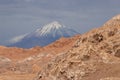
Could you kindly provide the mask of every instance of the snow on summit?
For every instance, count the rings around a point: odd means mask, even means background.
[[[55,31],[61,29],[59,28],[64,28],[65,26],[56,21],[53,22],[46,25],[42,28],[36,30],[36,32],[37,34],[42,36],[43,35],[48,34],[52,31]]]

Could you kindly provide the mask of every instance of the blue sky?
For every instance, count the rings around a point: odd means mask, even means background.
[[[45,24],[55,21],[58,21],[63,24],[69,27],[73,28],[81,33],[87,32],[89,30],[93,28],[101,26],[103,24],[109,19],[114,16],[118,14],[120,14],[120,0],[0,0],[0,45],[3,45],[12,38],[19,35],[25,34],[31,32],[44,25]]]

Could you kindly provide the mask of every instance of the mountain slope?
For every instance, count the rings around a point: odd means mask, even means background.
[[[67,52],[61,55],[59,55],[50,62],[45,66],[43,67],[42,71],[40,71],[35,79],[36,80],[113,80],[120,79],[120,67],[119,69],[120,63],[120,20],[119,16],[120,16],[119,14],[116,19],[116,16],[114,17],[106,23],[101,27],[96,29],[94,29],[82,35],[81,36],[73,47]]]
[[[40,47],[38,46],[28,49],[19,48],[15,47],[8,47],[0,46],[0,61],[1,59],[0,66],[0,79],[5,80],[10,80],[14,78],[16,80],[32,80],[32,79],[34,76],[43,66],[44,65],[50,61],[48,60],[50,60],[57,55],[61,54],[68,51],[68,50],[72,48],[72,47],[76,41],[80,36],[81,35],[77,35],[69,38],[65,38],[63,37],[56,41],[51,44],[44,47]],[[3,73],[5,74],[2,74]],[[28,79],[29,78],[31,79]]]
[[[13,46],[25,48],[30,48],[36,46],[45,46],[55,41],[61,37],[70,37],[76,34],[79,34],[77,32],[71,29],[69,29],[63,25],[62,25],[59,23],[55,21],[51,23],[46,25],[39,29],[38,29],[35,31],[22,37],[22,39],[20,38],[21,39],[17,41],[19,42],[16,42],[8,46]]]

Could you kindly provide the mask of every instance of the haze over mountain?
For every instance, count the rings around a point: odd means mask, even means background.
[[[62,37],[70,37],[76,34],[77,34],[79,33],[73,30],[74,29],[69,29],[69,28],[63,25],[56,21],[53,22],[48,24],[44,26],[43,27],[36,30],[28,34],[22,35],[14,38],[10,41],[12,42],[9,46],[13,47],[11,46],[13,46],[25,48],[30,48],[36,46],[45,46],[57,40]]]
[[[89,30],[95,27],[98,27],[113,16],[119,13],[120,13],[119,7],[120,7],[119,2],[120,4],[120,0],[90,0],[92,1],[84,0],[44,0],[0,0],[0,45],[6,45],[8,40],[15,36],[23,34],[27,32],[31,32],[32,30],[37,29],[39,25],[41,25],[54,21],[54,20],[59,21],[66,25],[66,26],[70,26],[70,27],[75,29],[81,33],[87,32]]]

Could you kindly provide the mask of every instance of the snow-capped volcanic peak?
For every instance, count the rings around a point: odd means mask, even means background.
[[[65,27],[65,26],[60,24],[59,22],[55,21],[53,22],[48,24],[41,28],[36,30],[36,33],[39,35],[44,35],[50,33],[50,32],[58,30]]]
[[[9,45],[7,46],[11,46],[13,47],[15,46],[25,48],[30,48],[34,46],[45,46],[57,40],[62,37],[70,37],[76,34],[78,34],[78,32],[74,31],[74,30],[67,27],[66,27],[58,22],[56,21],[53,22],[48,24],[30,33],[24,36],[20,36],[16,37],[13,39],[12,40],[12,41],[16,42]]]

